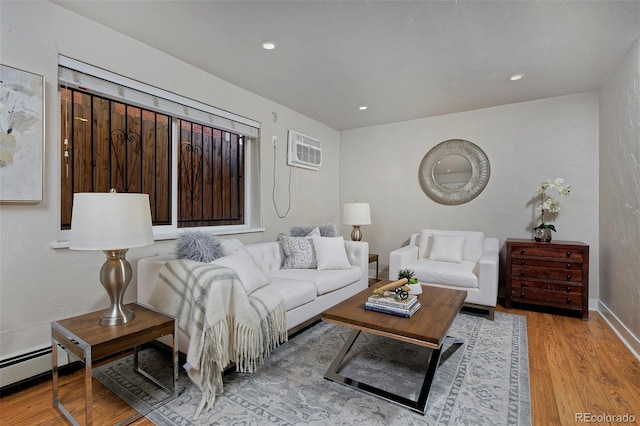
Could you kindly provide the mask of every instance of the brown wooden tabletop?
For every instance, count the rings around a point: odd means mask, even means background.
[[[107,326],[99,325],[100,318],[104,312],[104,310],[94,312],[54,322],[52,331],[56,337],[73,341],[78,338],[92,347],[92,359],[97,359],[153,340],[168,334],[173,334],[175,321],[173,318],[133,303],[125,305],[134,312],[135,318],[129,322],[113,326]]]
[[[372,289],[368,288],[322,313],[322,320],[361,330],[429,347],[436,348],[440,347],[453,320],[461,309],[466,297],[466,292],[461,290],[453,290],[423,285],[423,292],[418,297],[422,306],[410,319],[383,313],[365,310],[364,305],[368,298],[372,293]],[[392,281],[384,280],[377,285],[383,285]]]

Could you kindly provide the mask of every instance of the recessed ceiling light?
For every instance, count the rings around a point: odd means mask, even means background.
[[[521,80],[524,76],[524,74],[519,73],[512,75],[509,79],[512,81],[516,81]]]
[[[366,106],[360,106],[358,109],[361,111],[367,110],[368,107]]]
[[[266,41],[262,43],[262,47],[266,50],[274,50],[277,46],[278,45],[274,42],[270,41]]]

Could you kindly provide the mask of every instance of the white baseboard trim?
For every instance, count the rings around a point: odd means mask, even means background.
[[[640,340],[616,317],[602,301],[599,301],[598,306],[598,311],[604,319],[620,339],[628,348],[636,358],[640,361]]]

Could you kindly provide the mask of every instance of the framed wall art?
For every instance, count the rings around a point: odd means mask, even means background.
[[[35,203],[43,201],[44,134],[44,93],[45,85],[43,76],[9,66],[0,64],[0,202],[26,202]]]

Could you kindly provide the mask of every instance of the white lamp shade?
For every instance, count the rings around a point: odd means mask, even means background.
[[[74,197],[71,226],[71,235],[69,248],[76,250],[118,250],[146,246],[154,243],[149,200],[148,194],[121,193],[75,193]]]
[[[370,210],[369,203],[348,203],[344,205],[343,214],[343,220],[344,224],[351,225],[370,225],[371,223]]]

